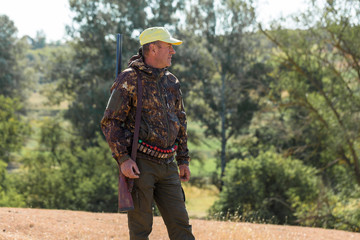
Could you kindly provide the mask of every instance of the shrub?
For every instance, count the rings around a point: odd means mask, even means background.
[[[224,178],[224,187],[219,199],[212,207],[209,214],[215,218],[257,222],[267,222],[283,224],[286,223],[293,224],[297,222],[296,213],[299,207],[312,202],[318,197],[318,177],[315,176],[316,169],[306,166],[300,161],[289,158],[285,158],[278,154],[270,151],[260,153],[256,158],[250,158],[242,160],[234,160],[229,163],[226,169],[226,174]]]
[[[23,199],[22,195],[18,193],[10,180],[9,176],[6,169],[7,165],[6,163],[0,160],[0,207],[24,207],[25,205],[24,199]]]

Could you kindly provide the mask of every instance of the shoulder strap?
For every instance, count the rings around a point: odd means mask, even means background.
[[[132,149],[131,156],[132,160],[136,161],[137,150],[138,144],[139,133],[141,117],[142,103],[143,92],[143,88],[139,70],[136,68],[132,68],[136,71],[137,77],[137,104],[135,121],[135,125],[134,136],[132,145]]]

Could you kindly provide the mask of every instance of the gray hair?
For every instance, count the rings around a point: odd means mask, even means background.
[[[150,49],[150,44],[154,44],[158,46],[158,43],[161,41],[155,41],[153,42],[147,43],[142,46],[142,52],[143,56],[146,56],[148,53]]]

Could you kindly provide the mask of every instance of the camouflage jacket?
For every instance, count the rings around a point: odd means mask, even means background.
[[[119,164],[130,158],[135,122],[137,99],[137,74],[134,68],[138,69],[141,76],[143,87],[143,102],[139,138],[149,144],[162,148],[167,148],[178,142],[178,147],[176,153],[176,159],[179,164],[187,164],[190,160],[188,155],[186,127],[187,128],[186,114],[184,109],[179,80],[171,73],[166,69],[158,69],[152,68],[146,65],[141,57],[137,57],[134,61],[130,62],[129,67],[119,74],[111,89],[111,95],[106,108],[103,119],[101,121],[101,127],[114,157]]]

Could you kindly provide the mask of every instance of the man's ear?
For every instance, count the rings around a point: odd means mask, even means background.
[[[149,49],[149,53],[154,56],[155,54],[156,56],[157,50],[156,44],[150,44]]]

